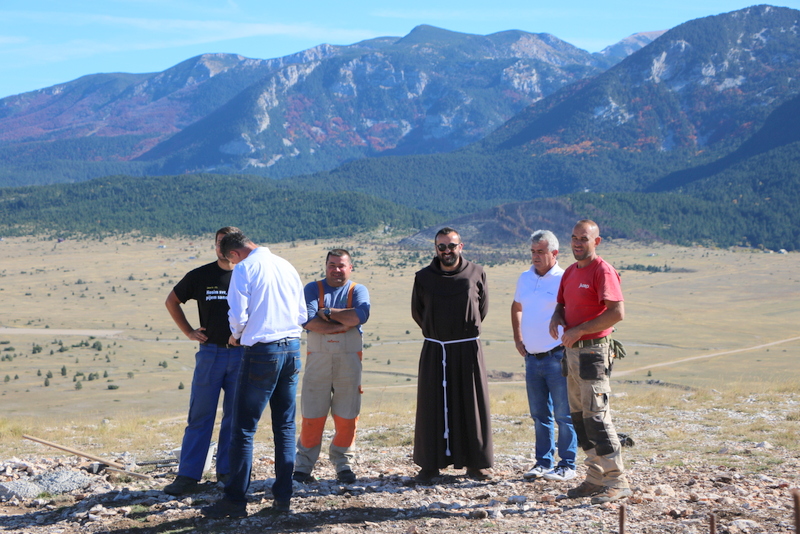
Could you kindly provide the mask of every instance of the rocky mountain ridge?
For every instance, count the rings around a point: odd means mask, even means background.
[[[151,174],[218,168],[257,170],[279,176],[334,167],[343,160],[388,152],[413,153],[451,150],[483,137],[522,108],[573,81],[598,74],[618,59],[588,53],[550,35],[511,31],[485,36],[463,34],[421,25],[406,36],[378,38],[346,46],[321,45],[283,58],[255,59],[229,54],[206,54],[185,61],[165,71],[148,74],[95,74],[70,82],[0,100],[0,163],[13,175],[14,168],[57,161],[127,161],[139,158],[152,164],[144,172]],[[73,181],[91,177],[93,170],[77,171]],[[286,164],[301,155],[301,164]]]

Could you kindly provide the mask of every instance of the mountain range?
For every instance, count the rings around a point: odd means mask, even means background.
[[[384,37],[345,46],[324,45],[282,58],[262,60],[227,54],[206,54],[186,61],[163,72],[151,74],[96,74],[52,87],[0,100],[0,185],[82,180],[115,172],[159,174],[209,171],[255,173],[279,177],[330,169],[347,160],[377,155],[433,153],[454,150],[484,137],[524,107],[575,81],[594,76],[659,35],[659,31],[638,34],[594,55],[547,34],[507,31],[485,36],[457,33],[429,26],[419,26],[404,37]],[[64,162],[65,172],[51,172],[57,163]],[[37,176],[31,169],[44,165],[46,171]]]
[[[490,243],[519,239],[536,226],[562,227],[575,217],[592,216],[617,236],[681,242],[800,249],[800,231],[795,221],[800,192],[800,11],[763,5],[686,22],[662,34],[643,36],[593,56],[546,35],[511,31],[485,36],[468,36],[421,25],[405,37],[373,40],[338,49],[323,47],[305,52],[315,59],[272,60],[271,71],[249,83],[224,82],[250,60],[221,56],[233,65],[186,92],[226,93],[225,102],[189,124],[190,106],[172,110],[188,124],[161,141],[141,133],[111,137],[122,147],[90,161],[73,159],[58,178],[115,165],[125,174],[183,173],[195,170],[243,171],[285,179],[249,178],[286,191],[332,194],[356,193],[414,210],[394,220],[419,221],[432,216],[439,225],[449,220],[475,229],[475,240]],[[23,168],[57,147],[100,147],[95,135],[81,138],[8,140],[0,147],[0,173]],[[0,204],[15,207],[18,224],[35,216],[32,205],[12,204],[23,197],[43,201],[61,190],[4,190]],[[158,93],[150,76],[145,85],[152,103],[177,98],[178,91]],[[186,80],[198,63],[191,59],[180,71],[158,79]],[[121,109],[132,96],[120,96],[97,108]],[[520,63],[536,67],[515,78],[508,69]],[[366,142],[365,132],[379,124],[385,135]],[[0,121],[24,122],[22,113],[0,113]],[[413,117],[413,121],[389,134],[396,117]],[[176,177],[140,178],[151,184]],[[150,111],[173,109],[163,102]],[[511,101],[519,103],[519,111],[513,115]],[[74,102],[86,104],[75,92]],[[48,168],[46,159],[35,168]]]

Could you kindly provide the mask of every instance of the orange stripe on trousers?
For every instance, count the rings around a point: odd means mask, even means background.
[[[316,418],[302,418],[301,426],[300,439],[301,445],[306,448],[312,448],[320,445],[327,416]]]
[[[332,441],[333,445],[344,448],[351,447],[354,445],[358,417],[351,419],[347,419],[334,415],[333,416],[335,430],[335,434]]]

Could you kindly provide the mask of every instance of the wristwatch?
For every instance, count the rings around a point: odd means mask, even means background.
[[[326,318],[330,319],[331,313],[331,309],[329,308],[324,308],[323,310],[323,314],[324,314]]]

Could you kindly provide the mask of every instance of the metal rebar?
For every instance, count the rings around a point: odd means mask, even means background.
[[[792,491],[792,494],[794,503],[795,533],[800,534],[800,490],[796,489]]]
[[[709,517],[710,521],[710,534],[716,534],[716,515],[712,513],[711,513]]]
[[[626,504],[621,504],[619,510],[619,534],[625,534],[626,507]]]

